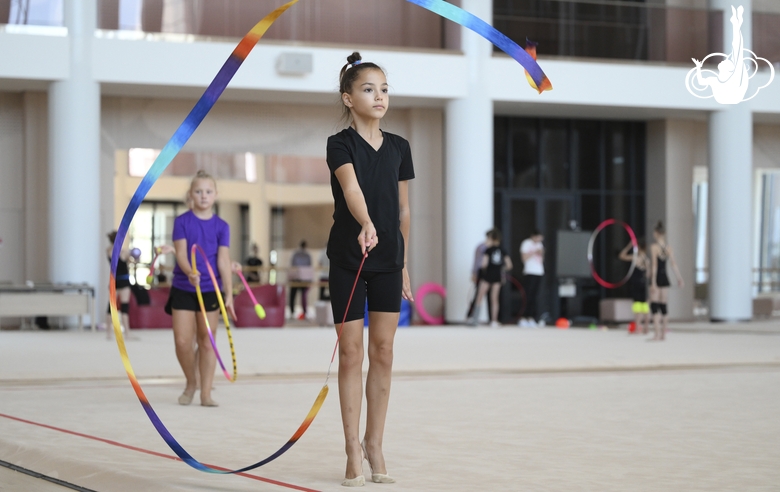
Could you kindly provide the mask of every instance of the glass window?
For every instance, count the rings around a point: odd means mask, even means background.
[[[581,202],[581,228],[584,230],[593,230],[602,222],[601,213],[601,197],[598,195],[582,195]]]
[[[628,125],[623,123],[613,122],[606,123],[605,134],[605,168],[606,189],[618,191],[627,190],[631,189],[628,150],[629,138]]]
[[[554,189],[569,189],[570,162],[568,122],[564,120],[542,120],[540,137],[541,145],[541,167],[542,187]]]
[[[513,188],[538,188],[538,144],[536,124],[533,120],[528,121],[523,121],[521,125],[517,125],[511,132],[511,146],[510,157],[512,165],[513,183]]]
[[[572,124],[572,140],[571,144],[574,149],[573,157],[578,178],[578,188],[585,190],[596,190],[601,188],[601,176],[599,135],[600,131],[600,123],[593,121],[575,121]]]
[[[760,243],[760,262],[757,281],[759,292],[776,291],[780,290],[780,248],[780,173],[773,172],[764,174],[762,178],[762,189]]]

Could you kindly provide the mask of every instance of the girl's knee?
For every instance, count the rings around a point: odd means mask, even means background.
[[[369,361],[371,364],[392,365],[393,357],[393,343],[375,343],[370,347],[368,352],[369,356]]]
[[[342,343],[339,347],[339,363],[340,367],[345,367],[345,368],[357,366],[362,367],[363,359],[363,349],[362,345],[356,344],[346,344]]]

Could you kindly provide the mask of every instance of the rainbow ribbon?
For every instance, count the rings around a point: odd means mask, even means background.
[[[251,465],[235,470],[221,470],[210,467],[196,460],[178,443],[153,409],[139,383],[130,362],[122,334],[116,302],[116,272],[119,253],[128,231],[131,221],[144,198],[155,182],[188,140],[213,106],[243,62],[258,41],[277,18],[299,0],[293,0],[276,9],[254,26],[246,36],[242,39],[199,100],[158,156],[135,192],[122,218],[113,247],[109,288],[110,294],[110,308],[115,336],[122,361],[131,384],[145,412],[155,428],[166,443],[178,457],[190,466],[201,471],[217,474],[230,474],[248,471],[264,465],[276,459],[293,446],[306,431],[321,408],[328,393],[327,383],[320,391],[304,421],[289,440],[280,448],[268,457]]]
[[[208,473],[229,474],[248,471],[264,465],[278,458],[294,445],[306,431],[321,408],[328,394],[328,382],[349,307],[349,302],[339,331],[325,382],[309,412],[300,426],[284,445],[268,457],[251,465],[235,470],[215,469],[200,462],[190,455],[174,438],[153,409],[139,383],[130,362],[121,330],[116,301],[116,271],[121,249],[134,216],[150,189],[185,144],[214,105],[243,62],[259,40],[276,20],[299,0],[292,0],[273,11],[254,26],[239,43],[191,111],[164,147],[139,185],[130,201],[117,230],[117,235],[113,246],[109,288],[109,300],[114,332],[121,358],[131,384],[145,412],[159,434],[176,455],[191,467]],[[551,89],[551,84],[538,65],[528,53],[507,37],[477,17],[459,8],[440,0],[407,0],[472,30],[493,43],[521,64],[534,82],[539,92]],[[367,254],[364,254],[349,300],[350,303]]]
[[[193,274],[199,274],[197,267],[196,252],[199,252],[205,263],[213,285],[219,304],[221,313],[226,327],[232,359],[233,367],[233,371],[232,378],[226,369],[219,352],[209,323],[204,301],[199,282],[196,286],[196,294],[212,347],[214,351],[218,362],[226,378],[231,382],[235,382],[237,375],[237,367],[236,358],[229,319],[219,286],[213,269],[204,250],[197,244],[193,244],[191,248],[191,266]]]
[[[533,83],[530,85],[540,93],[546,90],[552,90],[552,86],[549,80],[533,57],[524,49],[505,35],[478,17],[456,6],[441,0],[406,0],[473,31],[489,41],[514,59],[523,66]]]

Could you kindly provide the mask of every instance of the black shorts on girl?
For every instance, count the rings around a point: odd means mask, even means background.
[[[200,311],[200,305],[198,301],[196,292],[189,292],[175,287],[171,287],[169,297],[165,307],[165,312],[172,316],[172,310]],[[219,309],[219,302],[215,291],[202,291],[202,295],[204,303],[205,309],[208,313]]]
[[[368,311],[373,312],[379,312],[400,313],[403,283],[403,276],[402,269],[394,272],[370,272],[362,271],[356,285],[354,294],[347,313],[346,322],[364,318],[366,299],[368,300]],[[331,263],[329,278],[329,285],[334,322],[339,326],[342,322],[357,274],[357,270],[350,270]]]

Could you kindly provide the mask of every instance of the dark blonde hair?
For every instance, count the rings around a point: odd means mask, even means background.
[[[654,229],[654,232],[661,235],[665,234],[665,229],[662,221],[660,220],[659,220],[656,225]]]
[[[347,63],[341,69],[339,75],[340,82],[339,87],[340,96],[346,93],[351,93],[353,84],[357,79],[362,71],[369,69],[379,70],[386,75],[383,69],[375,63],[369,62],[363,62],[359,52],[353,52],[347,59]],[[351,118],[350,108],[345,105],[341,98],[343,109],[342,119],[348,122]]]

